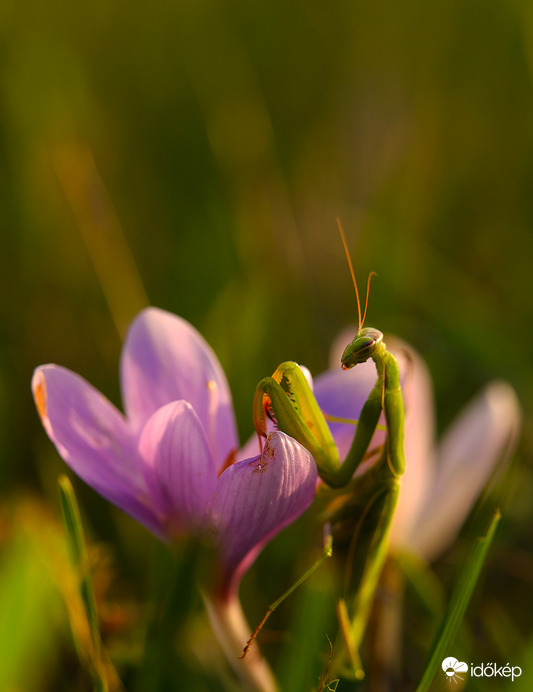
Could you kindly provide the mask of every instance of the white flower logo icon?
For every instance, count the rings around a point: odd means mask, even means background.
[[[457,679],[463,680],[463,676],[457,674],[463,672],[468,672],[468,664],[465,662],[460,662],[454,657],[448,657],[443,660],[442,664],[442,668],[448,678],[449,683],[452,679],[457,685]]]

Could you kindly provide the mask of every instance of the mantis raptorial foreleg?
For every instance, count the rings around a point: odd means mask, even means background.
[[[254,425],[260,439],[266,434],[266,416],[272,417],[278,428],[297,440],[307,448],[313,456],[318,467],[329,478],[334,478],[340,468],[339,455],[328,426],[313,395],[301,368],[294,362],[281,363],[271,377],[265,378],[258,383],[254,400]]]
[[[272,376],[262,379],[257,386],[254,402],[254,424],[259,437],[266,435],[266,420],[269,415],[278,428],[296,439],[312,453],[320,476],[329,486],[339,488],[347,485],[365,456],[377,426],[382,410],[385,415],[387,431],[386,446],[388,462],[393,475],[401,476],[405,465],[403,454],[403,401],[400,387],[398,364],[393,355],[387,351],[381,332],[371,328],[361,330],[345,350],[341,362],[344,369],[348,369],[371,358],[375,361],[378,375],[377,381],[361,411],[351,447],[344,462],[340,463],[338,452],[326,421],[300,368],[296,363],[288,362],[281,364]]]

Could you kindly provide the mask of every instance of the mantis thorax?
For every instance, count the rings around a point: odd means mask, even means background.
[[[342,369],[349,369],[360,363],[364,362],[369,358],[374,358],[381,349],[383,342],[383,334],[379,330],[370,327],[360,329],[354,339],[348,344],[343,353],[341,360]]]

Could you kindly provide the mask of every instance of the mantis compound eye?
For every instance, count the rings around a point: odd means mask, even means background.
[[[354,339],[345,349],[341,359],[341,364],[343,369],[349,369],[360,363],[365,362],[368,358],[372,356],[377,346],[383,342],[383,335],[379,330],[372,328],[365,328],[360,330]]]

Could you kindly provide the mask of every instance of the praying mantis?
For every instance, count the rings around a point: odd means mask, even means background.
[[[386,556],[388,535],[398,496],[401,477],[404,471],[404,408],[398,364],[394,356],[388,351],[381,331],[364,326],[371,273],[368,279],[365,310],[362,318],[357,284],[341,223],[337,220],[355,290],[358,310],[358,332],[342,353],[341,366],[346,370],[372,359],[376,367],[377,380],[360,413],[350,450],[342,463],[326,420],[300,367],[294,362],[283,362],[270,377],[263,378],[257,385],[254,401],[254,426],[261,442],[267,431],[267,418],[273,420],[277,428],[299,441],[314,457],[322,484],[316,494],[325,504],[324,520],[330,524],[334,539],[347,545],[348,555],[345,583],[345,597],[339,601],[338,612],[342,636],[353,674],[357,679],[363,676],[358,654],[378,582]],[[377,459],[360,475],[354,476],[362,461],[368,458],[368,449],[383,411],[386,425],[386,437]]]

